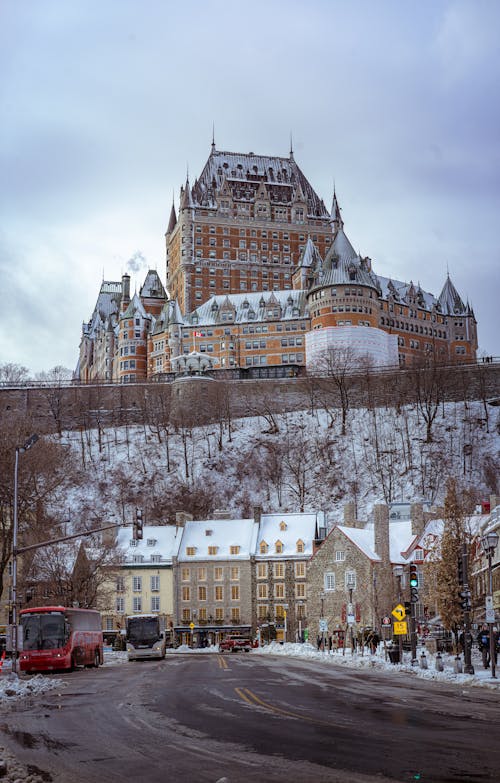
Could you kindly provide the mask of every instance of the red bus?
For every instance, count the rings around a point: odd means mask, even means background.
[[[59,670],[71,670],[81,665],[98,667],[103,661],[103,638],[100,612],[94,610],[56,606],[25,608],[20,613],[20,670],[28,672],[45,672]]]

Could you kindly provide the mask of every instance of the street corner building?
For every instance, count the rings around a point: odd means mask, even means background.
[[[166,232],[166,267],[164,280],[152,269],[137,293],[130,297],[130,278],[126,273],[120,281],[103,281],[91,319],[83,324],[76,378],[81,380],[130,382],[210,372],[233,378],[298,376],[320,367],[334,350],[348,351],[355,365],[367,360],[374,366],[408,366],[430,358],[439,362],[467,362],[475,359],[477,347],[477,324],[472,307],[462,299],[448,274],[438,297],[414,284],[377,275],[371,259],[356,252],[346,233],[336,192],[330,212],[298,166],[292,150],[284,157],[218,151],[213,141],[210,155],[198,179],[191,185],[188,178],[180,190],[178,205],[172,204]]]

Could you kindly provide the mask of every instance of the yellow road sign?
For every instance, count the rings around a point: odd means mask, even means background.
[[[192,632],[195,627],[195,624],[192,622],[190,622],[189,626]]]
[[[401,621],[405,618],[406,614],[406,612],[405,608],[402,604],[398,604],[392,611],[392,615],[397,619],[395,620]]]
[[[398,621],[393,623],[393,631],[394,635],[406,635],[407,633],[407,622],[405,621]]]

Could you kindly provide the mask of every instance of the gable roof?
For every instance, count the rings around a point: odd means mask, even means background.
[[[213,560],[249,560],[250,556],[254,552],[257,526],[253,519],[240,519],[226,520],[216,519],[218,520],[187,521],[184,526],[181,545],[178,556],[179,562],[185,562]],[[230,546],[240,546],[239,554],[230,554]],[[217,548],[217,552],[214,556],[208,554],[208,546]],[[195,555],[186,555],[187,547],[192,547],[195,551]]]
[[[122,549],[124,557],[122,565],[146,565],[151,562],[152,556],[161,556],[161,564],[172,564],[172,558],[177,556],[182,535],[182,529],[174,525],[143,525],[143,539],[138,541],[131,545],[133,538],[133,530],[132,526],[119,529],[117,535],[117,545]],[[133,563],[133,557],[142,555],[144,559],[142,563]]]
[[[290,559],[296,557],[313,556],[313,542],[317,535],[318,513],[283,513],[281,514],[262,514],[260,526],[256,543],[256,553],[257,559]],[[269,547],[269,552],[265,554],[259,552],[260,542],[265,542]],[[275,553],[274,544],[279,541],[284,545],[281,553]],[[300,539],[304,545],[304,552],[297,553],[297,543]],[[282,522],[286,524],[286,529],[282,529]]]

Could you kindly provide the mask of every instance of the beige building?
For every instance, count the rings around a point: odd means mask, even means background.
[[[173,624],[174,612],[173,562],[178,550],[182,529],[175,526],[144,526],[142,540],[138,541],[134,540],[131,527],[119,529],[117,537],[117,542],[121,555],[121,563],[108,593],[111,597],[109,606],[101,608],[103,620],[103,630],[115,633],[125,628],[125,619],[127,615],[146,614],[158,614],[162,627],[169,628]]]

